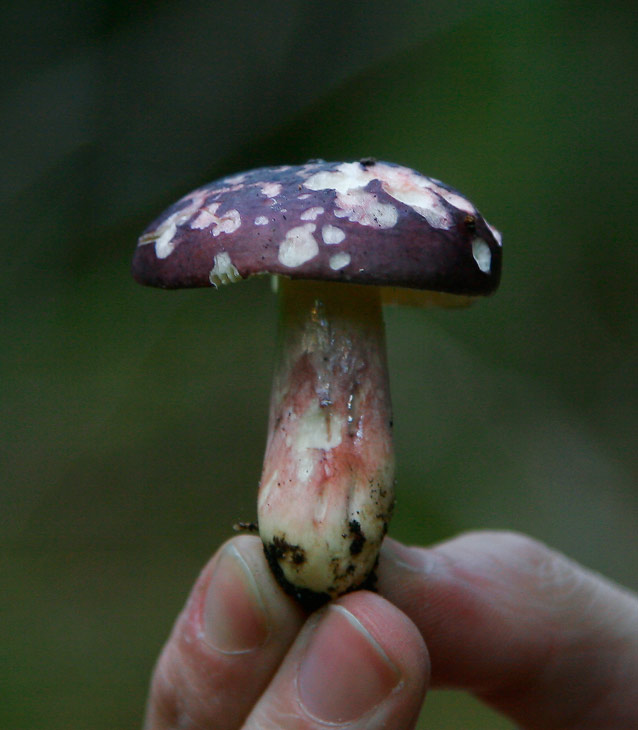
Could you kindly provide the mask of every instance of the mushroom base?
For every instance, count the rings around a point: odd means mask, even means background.
[[[280,544],[264,544],[264,553],[269,566],[276,579],[285,592],[293,597],[306,611],[315,611],[336,596],[326,592],[318,592],[293,584],[286,578],[280,562],[286,556],[282,553]],[[350,592],[356,590],[367,590],[376,591],[377,576],[376,571],[378,556],[372,569],[362,584],[354,585],[344,592]]]
[[[305,604],[312,607],[356,588],[371,586],[380,546],[388,526],[394,499],[394,459],[392,439],[392,421],[383,324],[379,292],[373,287],[283,280],[280,287],[281,308],[279,349],[272,391],[268,438],[258,501],[258,525],[268,560],[281,585]]]

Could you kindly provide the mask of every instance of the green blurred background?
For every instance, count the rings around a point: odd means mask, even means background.
[[[429,543],[471,528],[507,528],[525,531],[632,588],[638,588],[636,417],[637,347],[636,171],[638,167],[637,20],[633,2],[379,2],[276,2],[272,0],[47,3],[25,0],[4,5],[2,48],[2,170],[2,411],[0,523],[0,727],[13,730],[139,727],[151,666],[198,571],[238,519],[252,519],[264,441],[276,306],[265,279],[216,291],[165,292],[138,287],[128,275],[137,233],[164,207],[189,190],[220,175],[263,164],[296,163],[312,157],[351,159],[371,155],[415,167],[462,190],[505,235],[504,281],[498,295],[468,311],[387,310],[399,470],[398,501],[391,534],[408,542]],[[511,724],[460,694],[436,691],[428,699],[420,728],[511,728]]]

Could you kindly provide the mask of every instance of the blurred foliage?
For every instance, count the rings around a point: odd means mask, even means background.
[[[263,448],[275,306],[265,280],[213,292],[168,293],[138,288],[129,278],[128,264],[138,231],[165,205],[200,183],[238,169],[309,158],[352,159],[365,155],[401,162],[443,179],[469,195],[505,235],[503,288],[495,298],[466,312],[387,311],[399,469],[399,496],[392,534],[409,542],[428,543],[467,529],[494,527],[524,530],[635,589],[638,585],[636,422],[637,348],[635,182],[638,161],[636,15],[633,3],[481,1],[449,3],[232,2],[24,2],[3,7],[2,146],[2,411],[0,522],[0,682],[3,687],[0,726],[14,729],[134,727],[139,724],[152,663],[198,570],[238,518],[251,519]],[[423,714],[423,727],[506,728],[510,724],[457,693],[434,693]]]

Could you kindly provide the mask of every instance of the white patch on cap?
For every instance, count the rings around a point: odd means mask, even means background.
[[[216,216],[216,212],[222,203],[214,203],[201,210],[195,219],[191,222],[190,227],[196,229],[203,229],[213,225],[212,235],[216,237],[222,233],[232,233],[238,229],[241,224],[241,220],[239,212],[235,209],[228,210],[220,216]]]
[[[243,280],[237,269],[231,262],[230,255],[226,252],[222,252],[214,257],[214,266],[209,275],[209,279],[211,284],[216,287],[222,285],[234,283]]]
[[[451,205],[471,215],[476,215],[476,210],[473,204],[466,198],[455,192],[446,189],[440,181],[433,178],[425,178],[428,182],[428,187],[435,192]]]
[[[472,240],[472,254],[480,270],[485,273],[490,273],[491,267],[491,252],[489,247],[483,239],[477,237]]]
[[[474,207],[465,198],[442,187],[435,181],[405,167],[396,167],[381,163],[368,166],[363,166],[358,163],[343,163],[333,170],[320,172],[312,175],[304,182],[304,186],[312,190],[332,189],[336,191],[339,200],[339,195],[349,197],[366,187],[373,180],[378,179],[386,193],[400,202],[410,207],[417,213],[426,219],[431,226],[442,229],[447,229],[453,226],[453,219],[443,203],[442,198],[449,204],[465,212],[475,212]],[[347,199],[341,198],[346,205],[339,207],[348,208]]]
[[[384,191],[399,201],[410,207],[417,213],[426,219],[430,226],[441,229],[449,229],[454,223],[453,218],[446,208],[438,193],[433,187],[438,187],[431,179],[405,167],[394,167],[380,163],[374,166],[376,176],[381,180]],[[441,188],[444,193],[448,192]]]
[[[279,246],[278,259],[285,266],[291,268],[297,267],[310,260],[318,254],[319,250],[317,242],[312,234],[316,230],[316,225],[312,223],[307,223],[305,225],[293,228],[288,231],[284,239]]]
[[[175,243],[173,239],[176,232],[177,224],[175,220],[168,219],[169,225],[165,227],[161,226],[158,233],[161,229],[161,233],[155,242],[155,251],[157,258],[164,259],[174,250]]]
[[[449,229],[453,224],[453,218],[447,210],[439,197],[433,192],[425,188],[414,188],[406,187],[402,189],[398,188],[392,188],[392,192],[385,190],[390,194],[401,202],[407,205],[420,215],[425,218],[429,225],[435,228],[444,229]]]
[[[352,222],[356,222],[362,225],[383,229],[392,228],[398,222],[398,211],[394,205],[381,203],[375,195],[361,190],[353,190],[346,193],[337,193],[336,203],[337,207],[334,212],[335,216],[339,218],[346,218]]]
[[[310,176],[303,184],[306,188],[316,191],[327,189],[332,189],[339,193],[346,193],[351,190],[356,190],[364,188],[370,181],[378,177],[378,175],[373,174],[367,169],[356,163],[342,163],[335,170],[327,171],[322,171]]]
[[[322,236],[324,243],[329,245],[342,243],[341,242],[345,239],[346,235],[343,230],[335,226],[327,224],[322,227]]]
[[[254,224],[260,226],[267,225],[269,221],[267,217],[263,216],[259,216],[254,220]]]
[[[205,198],[210,194],[208,189],[200,189],[195,191],[183,199],[188,201],[187,205],[174,213],[167,218],[154,230],[141,236],[137,245],[146,245],[151,243],[155,243],[155,253],[158,258],[163,259],[169,256],[175,248],[175,244],[174,237],[176,233],[177,226],[187,221],[201,206]]]
[[[270,198],[274,198],[280,194],[282,190],[282,186],[280,183],[268,182],[259,182],[254,184],[258,185],[261,189],[261,193],[266,197]]]
[[[496,241],[500,248],[502,245],[502,235],[500,231],[499,231],[491,225],[486,221],[486,224],[488,228],[494,237]]]
[[[351,260],[350,254],[344,252],[340,252],[330,257],[329,262],[331,269],[335,270],[339,270],[343,268],[349,264]]]
[[[309,221],[315,220],[319,216],[325,212],[323,207],[317,206],[318,207],[313,207],[306,210],[302,212],[300,216],[301,220],[311,220]]]
[[[231,209],[223,214],[220,219],[219,225],[213,230],[213,235],[216,236],[222,233],[232,233],[238,229],[241,225],[241,218],[239,212],[235,209]]]
[[[297,196],[299,200],[303,200],[308,198],[311,197],[311,194],[302,194],[298,196]]]

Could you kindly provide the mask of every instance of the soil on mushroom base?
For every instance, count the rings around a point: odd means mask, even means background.
[[[306,561],[305,551],[298,545],[289,544],[285,539],[275,537],[272,542],[264,546],[264,552],[268,563],[277,580],[285,592],[297,600],[304,609],[311,612],[320,608],[332,598],[328,593],[314,591],[294,585],[285,577],[279,561],[283,558],[290,558],[294,564],[301,565]],[[352,520],[349,526],[353,539],[350,550],[352,555],[359,554],[365,542],[365,537],[361,532],[360,526],[356,520]],[[378,563],[378,556],[374,566],[363,583],[352,587],[347,592],[358,590],[368,590],[376,592],[376,585],[377,581],[376,570]],[[349,564],[350,572],[354,571],[354,565]],[[353,550],[353,545],[358,545]]]

